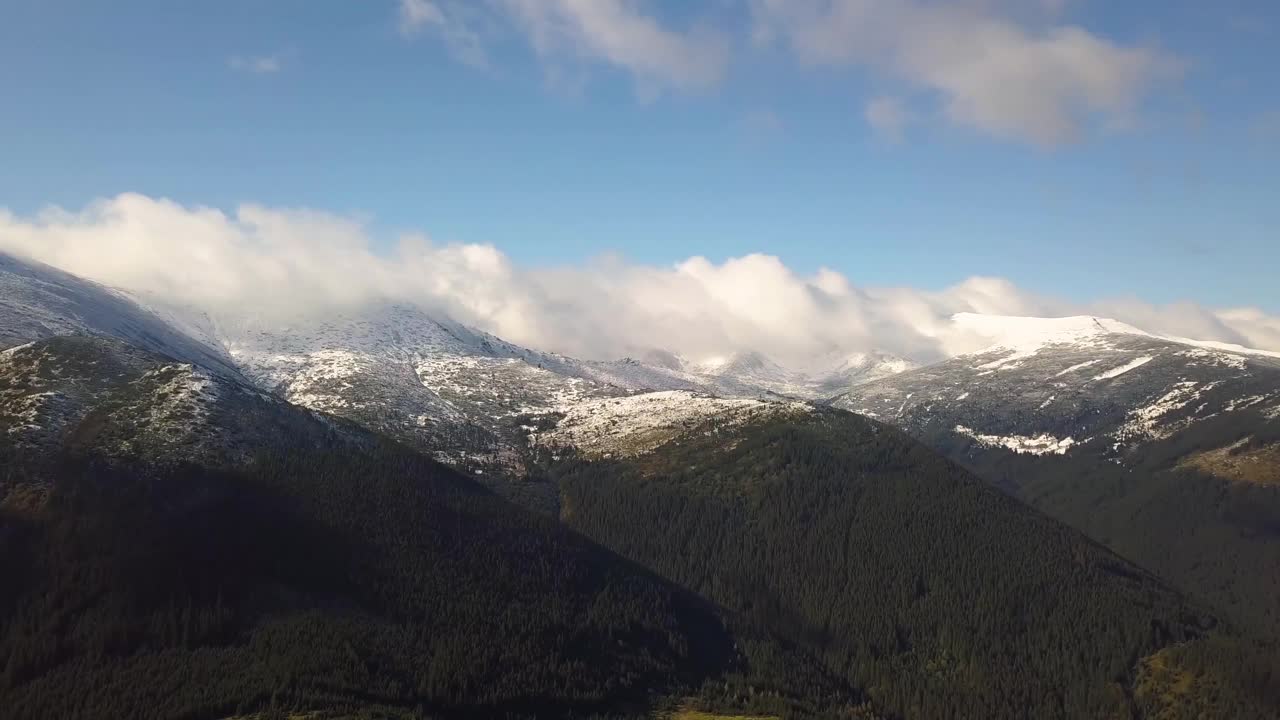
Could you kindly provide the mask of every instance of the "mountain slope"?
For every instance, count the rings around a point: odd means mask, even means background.
[[[377,707],[384,716],[538,716],[644,710],[663,694],[702,691],[707,700],[731,704],[765,683],[773,696],[796,708],[853,707],[854,691],[817,671],[789,680],[810,661],[764,634],[737,634],[714,606],[543,517],[518,509],[433,461],[365,431],[214,378],[197,400],[154,390],[149,377],[182,378],[184,366],[115,341],[84,337],[48,339],[20,349],[0,371],[4,387],[29,386],[37,373],[41,391],[69,399],[57,425],[30,430],[6,404],[0,410],[0,575],[0,704],[7,718],[73,717],[210,718],[267,709],[346,711]],[[170,409],[198,405],[198,419],[172,443]],[[749,669],[760,653],[781,659],[783,670]],[[32,452],[32,432],[42,438],[41,452]]]
[[[890,360],[847,364],[820,380],[787,371],[758,353],[744,353],[712,366],[693,365],[669,353],[655,351],[638,360],[586,361],[522,348],[414,305],[374,301],[362,306],[298,312],[205,311],[166,303],[155,297],[133,297],[31,261],[0,254],[0,349],[56,335],[83,334],[114,338],[224,376],[246,379],[258,388],[305,407],[339,415],[433,453],[435,457],[467,471],[517,477],[524,473],[524,432],[529,417],[563,413],[578,404],[651,391],[684,391],[700,395],[821,397],[832,384],[845,388],[852,378],[873,375],[895,364]]]
[[[1112,321],[1085,317],[1049,320],[1013,318],[1002,345],[859,387],[835,400],[835,404],[895,424],[1000,487],[1076,527],[1179,585],[1231,611],[1232,617],[1280,638],[1280,487],[1275,484],[1280,446],[1280,360],[1268,353],[1153,336]],[[982,318],[978,322],[999,327],[1002,319]]]
[[[699,424],[655,449],[642,449],[626,458],[563,461],[550,469],[561,488],[563,520],[603,544],[810,648],[827,668],[866,690],[873,702],[902,717],[1181,717],[1184,710],[1214,717],[1269,717],[1280,707],[1280,690],[1267,673],[1275,671],[1274,647],[1253,648],[1219,627],[1213,615],[1133,565],[999,492],[891,428],[839,411],[815,410],[734,424]],[[1215,696],[1172,699],[1167,683],[1184,669],[1165,669],[1164,662],[1192,663],[1192,656],[1223,691]],[[1231,660],[1211,661],[1221,647]]]
[[[375,303],[357,309],[270,319],[223,318],[212,322],[220,344],[252,380],[298,404],[338,414],[434,453],[440,459],[479,469],[519,472],[519,416],[553,411],[584,398],[626,395],[627,389],[592,379],[579,361],[521,348],[434,316],[413,305]]]
[[[355,428],[294,407],[238,379],[216,374],[196,364],[178,362],[112,338],[81,335],[54,337],[0,351],[0,436],[14,448],[28,453],[59,452],[64,448],[90,449],[96,454],[113,457],[145,457],[160,463],[196,462],[220,466],[243,461],[253,454],[263,435],[289,436],[298,448],[315,447],[338,433],[355,442]]]
[[[85,334],[116,338],[163,355],[202,366],[217,373],[235,375],[236,371],[226,355],[180,331],[124,294],[45,265],[0,251],[0,350],[32,341],[59,335]]]

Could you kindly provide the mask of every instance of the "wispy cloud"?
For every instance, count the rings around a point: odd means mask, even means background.
[[[473,67],[486,67],[488,63],[487,52],[480,32],[474,28],[478,4],[441,3],[430,0],[399,0],[400,6],[399,29],[404,36],[411,37],[429,32],[442,39],[452,56],[460,62]]]
[[[712,31],[682,32],[665,26],[653,16],[642,12],[639,4],[622,0],[502,0],[501,5],[507,9],[540,56],[554,58],[575,57],[600,61],[627,72],[654,91],[667,88],[690,90],[708,87],[720,79],[728,62],[728,39]]]
[[[1097,314],[1114,317],[1151,331],[1280,350],[1280,318],[1252,308],[1217,310],[1190,304],[1159,306],[1133,300],[1070,303],[1040,296],[1002,279],[975,277],[943,290],[860,287],[838,272],[799,273],[771,255],[750,254],[716,263],[696,256],[671,265],[646,265],[606,259],[548,269],[522,267],[492,245],[435,243],[422,234],[405,235],[391,251],[381,251],[360,221],[326,212],[244,205],[232,213],[131,194],[98,201],[81,210],[50,209],[26,218],[0,210],[0,249],[26,255],[111,285],[218,313],[326,313],[339,306],[391,300],[414,303],[529,346],[591,358],[615,358],[661,347],[696,359],[738,350],[760,350],[797,367],[818,358],[877,348],[925,360],[977,349],[985,340],[958,331],[948,319],[957,312],[1033,315]]]
[[[400,31],[407,36],[430,32],[442,38],[456,58],[473,65],[485,64],[487,36],[501,34],[482,32],[480,28],[501,26],[523,38],[555,77],[565,76],[565,65],[601,64],[631,74],[642,97],[651,98],[668,90],[690,91],[715,85],[726,69],[729,53],[729,38],[712,30],[681,31],[667,26],[633,0],[475,0],[467,3],[456,0],[399,0]]]
[[[275,54],[262,56],[248,56],[238,55],[228,58],[228,66],[234,70],[254,74],[272,74],[280,72],[284,67],[284,58],[282,54]]]
[[[1100,119],[1114,125],[1125,123],[1159,81],[1178,75],[1179,60],[1154,48],[1122,46],[1074,25],[1056,24],[1030,26],[1001,11],[1001,2],[938,3],[919,0],[753,0],[756,38],[781,40],[804,65],[863,68],[937,97],[945,119],[999,137],[1052,145],[1076,139],[1091,122]]]

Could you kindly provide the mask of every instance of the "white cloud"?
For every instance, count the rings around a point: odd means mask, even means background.
[[[807,65],[861,67],[937,96],[946,119],[996,136],[1050,145],[1074,139],[1095,122],[1125,125],[1156,83],[1179,72],[1180,64],[1175,58],[1152,48],[1121,46],[1073,25],[1020,22],[997,2],[938,3],[921,0],[753,0],[757,39],[780,39]]]
[[[0,209],[0,247],[105,283],[169,302],[193,305],[217,314],[326,313],[335,307],[382,301],[412,302],[525,345],[591,358],[613,358],[661,347],[696,359],[738,350],[757,350],[796,366],[846,353],[878,349],[927,360],[978,348],[984,340],[957,332],[948,319],[957,312],[1033,315],[1102,314],[1152,331],[1280,350],[1280,318],[1255,309],[1213,310],[1192,305],[1154,306],[1136,300],[1110,301],[1080,306],[1034,295],[1000,278],[972,278],[942,291],[859,287],[835,270],[799,274],[775,257],[753,254],[717,263],[696,256],[671,266],[636,265],[612,258],[551,269],[523,268],[491,245],[433,243],[424,235],[406,235],[388,251],[378,251],[364,224],[354,219],[313,210],[242,206],[232,214],[127,193],[75,211],[52,208],[24,218]]]
[[[472,65],[483,64],[486,40],[498,35],[495,28],[503,25],[525,38],[555,78],[565,73],[562,64],[602,63],[631,74],[642,94],[649,97],[668,89],[687,91],[711,87],[722,76],[728,61],[729,43],[721,34],[708,30],[681,31],[667,27],[635,0],[488,0],[469,2],[454,0],[400,0],[400,30],[410,36],[430,28],[442,37],[456,57]]]
[[[283,57],[278,54],[265,56],[233,56],[228,59],[228,66],[234,70],[256,74],[272,74],[282,71],[284,64]]]
[[[864,113],[864,117],[873,130],[885,137],[896,142],[901,140],[907,126],[913,119],[910,111],[905,108],[901,101],[895,98],[882,96],[871,99],[867,104]]]
[[[563,56],[604,62],[631,73],[640,84],[656,88],[691,90],[709,87],[721,78],[728,58],[728,45],[724,37],[709,31],[684,33],[665,27],[654,17],[643,12],[639,3],[628,0],[501,0],[500,5],[506,8],[541,56],[551,58]]]

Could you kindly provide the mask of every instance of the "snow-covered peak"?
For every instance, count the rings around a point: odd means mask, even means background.
[[[1053,318],[991,315],[972,313],[959,313],[952,316],[952,323],[957,330],[977,336],[988,343],[974,355],[998,349],[1013,351],[1003,362],[1036,354],[1044,347],[1056,345],[1103,348],[1109,347],[1111,339],[1117,336],[1131,336],[1148,338],[1230,353],[1280,358],[1280,353],[1249,348],[1240,345],[1215,341],[1196,340],[1182,337],[1154,334],[1113,319],[1085,315]]]
[[[990,347],[1002,347],[1017,351],[1031,352],[1048,345],[1090,343],[1103,336],[1118,334],[1145,336],[1151,335],[1130,325],[1115,320],[1090,316],[1076,316],[1052,318],[989,315],[971,313],[958,313],[951,318],[956,329],[979,336],[990,343]]]

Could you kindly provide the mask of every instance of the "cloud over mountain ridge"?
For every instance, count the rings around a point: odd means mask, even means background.
[[[877,349],[927,362],[980,348],[988,340],[950,321],[955,313],[1037,316],[1094,315],[1113,317],[1151,332],[1280,351],[1280,319],[1255,308],[1211,309],[1188,303],[1160,306],[1136,300],[1104,300],[1082,304],[1037,296],[1002,278],[974,277],[942,290],[860,287],[840,273],[824,268],[811,275],[800,274],[772,255],[748,254],[718,263],[696,256],[668,266],[635,264],[613,256],[555,268],[524,268],[491,244],[437,243],[422,234],[404,234],[385,249],[361,220],[316,210],[243,205],[231,213],[138,194],[123,194],[74,210],[51,207],[27,217],[0,209],[0,247],[158,302],[188,306],[217,314],[292,315],[387,301],[413,303],[520,344],[591,359],[610,359],[661,348],[695,359],[743,351],[760,351],[792,367],[805,367],[816,359]]]

